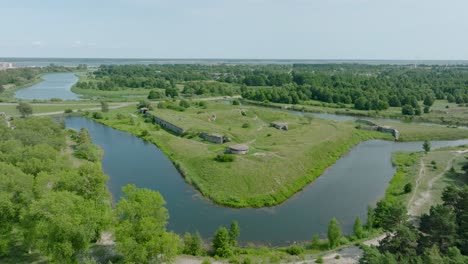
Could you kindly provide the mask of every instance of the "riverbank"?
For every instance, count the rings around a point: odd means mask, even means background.
[[[143,138],[159,147],[174,164],[187,181],[196,188],[206,197],[220,205],[234,207],[260,207],[277,205],[283,202],[313,181],[358,143],[371,139],[393,139],[387,134],[357,130],[353,122],[338,122],[295,116],[287,113],[251,106],[241,106],[246,110],[244,115],[239,114],[239,108],[224,104],[211,103],[207,108],[193,107],[183,112],[166,109],[156,109],[157,114],[188,129],[185,137],[174,135],[147,121],[142,115],[138,115],[136,109],[131,107],[105,113],[102,119],[94,120],[109,126]],[[465,130],[440,127],[425,127],[420,125],[400,124],[402,141],[425,140],[428,136],[437,139],[458,139],[466,137]],[[235,162],[219,162],[214,160],[216,156],[223,153],[227,146],[242,143],[250,143],[251,150],[248,155],[234,156]],[[234,141],[222,145],[207,143],[196,136],[198,132],[220,132]],[[282,131],[269,127],[269,121],[286,120],[290,122],[293,129]],[[206,122],[212,112],[218,115],[216,122]],[[248,128],[241,127],[246,123],[250,123]]]
[[[37,84],[43,81],[42,77],[47,73],[43,73],[36,77],[32,80],[26,83],[17,86],[15,85],[9,85],[3,93],[0,93],[0,102],[16,102],[19,100],[14,97],[16,92],[22,89],[24,89]]]
[[[67,112],[68,114],[72,112],[77,113],[84,111],[101,111],[101,106],[100,102],[90,101],[75,101],[57,102],[53,103],[49,101],[45,101],[43,102],[35,103],[30,103],[33,111],[33,116],[54,115],[62,115]],[[18,104],[16,103],[0,103],[0,112],[4,112],[7,116],[21,116],[16,108]],[[125,107],[134,103],[109,103],[109,108],[112,109],[116,108]]]
[[[308,113],[326,113],[346,116],[365,117],[375,119],[391,119],[412,124],[425,123],[430,123],[449,126],[453,127],[460,126],[468,127],[468,111],[466,106],[450,103],[445,100],[436,100],[430,112],[419,115],[407,116],[401,114],[400,108],[396,107],[381,111],[359,110],[353,109],[353,105],[345,105],[341,107],[335,104],[320,102],[316,102],[302,105],[298,104],[286,104],[266,102],[261,102],[244,99],[242,101],[248,104],[274,108],[298,111]]]
[[[354,129],[354,123],[339,123],[325,120],[301,118],[290,114],[254,107],[243,107],[248,114],[244,116],[231,106],[220,104],[210,103],[204,114],[198,114],[199,109],[188,110],[182,113],[166,109],[157,109],[158,113],[164,116],[174,115],[174,119],[187,118],[192,121],[181,119],[181,123],[188,125],[194,132],[200,127],[212,129],[231,138],[232,142],[223,144],[213,144],[205,142],[197,137],[179,137],[160,129],[150,122],[146,122],[144,117],[136,114],[136,108],[124,108],[104,114],[104,118],[94,120],[109,126],[143,138],[159,147],[171,160],[187,181],[200,191],[204,196],[221,205],[233,207],[262,207],[280,204],[299,191],[322,174],[324,170],[333,164],[353,147],[363,141],[371,139],[392,139],[391,135]],[[227,146],[246,142],[252,150],[246,155],[236,155],[233,162],[218,162],[214,158],[225,150]],[[269,127],[268,122],[278,119],[287,120],[290,124],[290,130],[282,131]],[[212,111],[216,112],[218,121],[207,124],[202,121]],[[250,123],[248,128],[241,127],[245,123]]]

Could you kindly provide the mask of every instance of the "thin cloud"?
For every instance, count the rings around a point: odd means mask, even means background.
[[[43,45],[42,41],[41,41],[36,40],[35,42],[34,40],[31,44],[36,47],[39,47]]]
[[[72,45],[73,48],[88,47],[92,47],[96,46],[96,43],[92,42],[85,42],[80,40],[76,40]]]

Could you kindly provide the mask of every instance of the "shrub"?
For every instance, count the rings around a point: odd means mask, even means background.
[[[232,105],[240,105],[240,104],[239,100],[233,100],[232,103]]]
[[[296,245],[294,245],[290,246],[290,247],[286,249],[286,252],[291,255],[300,255],[303,251],[304,249],[303,248]]]
[[[241,264],[241,262],[239,258],[240,257],[235,256],[231,257],[228,261],[229,263],[234,264]]]
[[[424,113],[429,113],[430,111],[430,107],[428,106],[424,106],[424,110],[423,108]]]
[[[205,109],[207,107],[207,103],[203,101],[199,101],[198,104],[198,106]]]
[[[340,255],[336,255],[335,258],[336,259],[340,259],[342,257]]]
[[[149,131],[147,130],[143,130],[142,132],[141,130],[140,136],[144,137],[149,135]]]
[[[319,249],[321,244],[320,242],[320,238],[319,235],[315,234],[317,235],[313,235],[311,244],[311,248],[314,249]]]
[[[324,261],[322,257],[320,257],[316,259],[315,263],[324,263]]]
[[[64,113],[66,114],[73,113],[73,110],[71,109],[65,109]]]
[[[143,100],[139,101],[139,102],[137,106],[137,109],[145,108],[149,108],[147,109],[152,110],[152,108],[151,103],[147,100]]]
[[[228,154],[218,154],[215,158],[216,161],[221,162],[233,162],[235,159],[234,155]]]
[[[415,114],[413,107],[410,105],[404,105],[402,108],[402,114],[405,115],[409,115],[411,116]]]
[[[244,259],[242,263],[245,264],[251,264],[252,262],[252,260],[248,257],[244,258]]]
[[[248,123],[244,123],[242,126],[242,128],[249,128],[250,126],[250,124]]]
[[[179,102],[179,106],[183,107],[184,108],[188,108],[190,107],[190,103],[186,100],[182,100]]]
[[[413,187],[411,183],[407,183],[404,187],[404,193],[410,193],[413,189]]]
[[[203,264],[211,264],[212,262],[208,259],[207,258],[203,259],[204,260],[200,263]]]
[[[201,238],[199,234],[198,233],[194,234],[186,233],[183,238],[184,247],[183,248],[183,253],[185,254],[197,256],[202,255],[203,253],[202,243],[203,243]]]
[[[92,118],[99,119],[103,119],[103,114],[100,112],[93,112],[92,116],[94,117]]]
[[[76,147],[74,154],[77,158],[84,159],[93,162],[100,160],[102,157],[102,152],[100,148],[91,144],[81,144]]]

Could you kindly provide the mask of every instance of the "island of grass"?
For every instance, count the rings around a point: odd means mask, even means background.
[[[221,205],[236,207],[259,207],[276,205],[286,200],[322,174],[325,169],[330,166],[357,144],[365,140],[374,139],[395,140],[390,134],[356,129],[356,122],[341,122],[303,117],[280,111],[252,106],[237,106],[211,102],[209,103],[193,103],[187,108],[156,108],[144,115],[138,113],[135,107],[116,109],[104,114],[103,118],[98,121],[110,126],[142,137],[158,146],[173,162],[189,183],[193,185],[206,197]],[[221,135],[228,141],[222,144],[211,143],[199,137],[203,132]],[[181,134],[168,130],[154,123],[154,116],[184,130]],[[233,155],[226,152],[233,145],[246,145],[250,149],[246,155]],[[283,122],[288,124],[288,130],[284,131],[271,126],[271,122]],[[416,133],[403,127],[401,131],[402,137],[415,138]],[[452,130],[447,128],[444,132],[447,138],[453,138]],[[432,128],[423,127],[427,133]]]
[[[392,138],[386,134],[357,130],[354,123],[338,123],[324,120],[305,118],[282,112],[250,106],[234,106],[217,103],[209,103],[202,106],[192,106],[182,112],[169,109],[155,109],[149,113],[184,129],[185,133],[181,136],[160,128],[151,122],[144,122],[143,114],[136,118],[131,116],[137,111],[134,107],[115,110],[105,114],[100,121],[107,125],[138,135],[144,135],[144,139],[152,142],[162,149],[175,164],[187,181],[197,187],[202,194],[219,204],[235,207],[259,207],[279,204],[301,189],[317,177],[353,146],[364,140],[374,138]],[[208,142],[198,136],[202,133],[214,133],[223,135],[229,142],[219,144]],[[243,144],[249,146],[249,152],[243,155],[224,154],[229,146]],[[275,121],[287,122],[289,130],[284,132],[269,125]],[[217,156],[228,155],[233,158],[222,162]]]

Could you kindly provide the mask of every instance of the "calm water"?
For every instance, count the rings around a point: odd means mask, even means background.
[[[397,151],[414,151],[421,150],[422,142],[400,143],[381,141],[367,141],[353,148],[349,154],[340,159],[320,177],[302,191],[281,205],[269,208],[255,209],[236,209],[220,207],[201,197],[199,193],[186,183],[167,157],[155,146],[127,133],[122,132],[81,117],[66,117],[65,121],[68,128],[79,129],[83,127],[87,128],[92,136],[95,144],[99,145],[105,153],[102,163],[105,173],[110,176],[109,187],[114,199],[118,200],[121,195],[121,187],[130,183],[143,187],[159,191],[165,198],[170,215],[169,228],[178,233],[199,231],[203,237],[209,238],[220,225],[228,225],[233,220],[239,221],[241,229],[241,241],[259,242],[266,244],[279,245],[296,241],[310,240],[313,234],[325,235],[328,221],[335,216],[341,224],[344,232],[351,232],[354,219],[358,216],[365,220],[367,204],[374,205],[383,195],[390,179],[395,171],[391,164],[391,153]],[[432,142],[433,148],[468,144],[468,140]]]
[[[28,99],[49,100],[53,98],[59,98],[63,100],[74,100],[79,99],[79,95],[71,92],[71,88],[78,80],[74,73],[54,73],[52,74],[48,74],[43,76],[43,81],[30,87],[20,90],[15,93],[15,97],[21,99]]]

